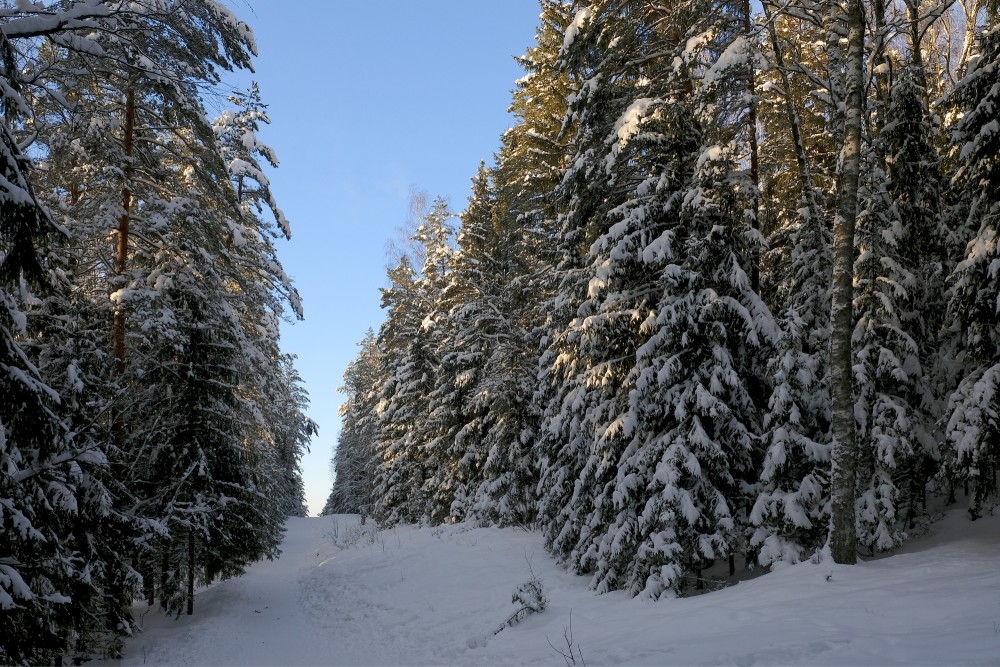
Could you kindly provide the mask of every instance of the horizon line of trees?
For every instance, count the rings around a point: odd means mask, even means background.
[[[541,20],[510,106],[516,125],[503,135],[491,166],[480,165],[467,207],[456,216],[440,198],[423,214],[408,251],[393,259],[381,301],[387,317],[377,333],[369,330],[345,375],[343,424],[332,463],[336,476],[324,513],[359,512],[384,524],[467,521],[538,528],[553,555],[603,591],[619,589],[653,598],[690,591],[707,567],[741,557],[758,566],[794,563],[826,549],[838,563],[895,547],[929,521],[928,493],[953,501],[964,485],[973,520],[996,504],[1000,442],[1000,125],[1000,26],[997,3],[986,0],[841,0],[635,2],[628,0],[540,0]]]
[[[286,517],[306,514],[299,461],[317,427],[305,414],[309,399],[291,356],[279,349],[279,322],[302,314],[299,296],[277,258],[276,240],[290,237],[289,225],[271,192],[264,168],[278,166],[275,154],[256,134],[270,120],[256,84],[223,100],[222,74],[235,68],[251,70],[256,51],[252,30],[218,0],[98,0],[30,2],[0,1],[0,504],[0,664],[80,664],[96,655],[120,657],[123,639],[137,628],[131,604],[142,598],[175,614],[192,613],[195,585],[238,575],[255,560],[277,556]],[[215,98],[225,110],[211,120],[205,101]]]

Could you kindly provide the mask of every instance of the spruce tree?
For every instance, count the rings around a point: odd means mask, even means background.
[[[372,515],[384,525],[415,520],[414,513],[405,504],[418,502],[417,496],[423,481],[419,460],[419,453],[407,448],[405,440],[415,419],[415,412],[402,398],[417,399],[404,392],[406,379],[402,367],[408,356],[423,351],[423,342],[419,336],[419,325],[416,290],[417,276],[406,254],[400,257],[398,264],[387,271],[391,286],[382,290],[382,307],[387,311],[385,321],[380,328],[378,340],[383,351],[385,363],[385,379],[379,389],[376,411],[377,426],[374,447],[378,465],[374,473]]]
[[[771,84],[775,80],[779,87],[766,87],[774,99],[761,105],[766,136],[761,151],[764,163],[762,224],[770,244],[763,258],[762,294],[775,313],[778,337],[767,367],[773,384],[763,420],[763,452],[756,498],[749,516],[752,529],[748,543],[758,562],[766,566],[778,562],[796,562],[826,542],[829,521],[830,409],[829,380],[830,292],[833,243],[823,202],[823,191],[813,179],[814,153],[807,152],[804,134],[807,124],[797,102],[792,66],[785,63],[786,44],[779,37],[779,27],[788,25],[789,16],[770,18],[770,6],[764,6],[772,67],[766,74]],[[769,128],[790,127],[789,135]]]
[[[220,70],[249,66],[256,49],[250,29],[214,0],[166,6],[161,3],[23,3],[3,14],[3,223],[0,227],[2,338],[13,385],[3,390],[21,410],[8,420],[6,400],[0,408],[3,470],[4,525],[14,516],[25,531],[16,556],[2,554],[4,594],[33,620],[15,621],[27,634],[3,640],[1,662],[48,662],[70,651],[81,661],[99,649],[115,656],[133,625],[128,609],[143,574],[147,598],[157,595],[175,607],[190,600],[195,577],[231,576],[257,557],[274,555],[285,515],[304,512],[298,459],[316,426],[303,414],[306,400],[293,367],[277,346],[277,324],[286,305],[300,315],[297,295],[277,261],[271,239],[289,231],[260,170],[260,160],[275,164],[272,152],[256,140],[255,132],[267,119],[256,89],[236,101],[241,108],[214,127],[206,120],[202,92],[220,82]],[[28,145],[40,169],[31,173],[19,146]],[[193,474],[155,477],[173,465]],[[33,564],[27,578],[17,573],[23,557]],[[113,249],[108,247],[108,230],[118,233]],[[179,456],[167,463],[171,443]]]
[[[607,341],[601,331],[587,329],[594,304],[587,302],[588,286],[601,259],[589,255],[592,245],[611,224],[607,213],[625,200],[628,184],[613,184],[604,169],[610,141],[614,141],[615,123],[624,114],[632,100],[633,82],[623,71],[629,54],[616,48],[616,39],[629,34],[635,23],[606,20],[618,11],[615,2],[594,2],[580,8],[566,28],[558,59],[559,74],[572,82],[563,127],[570,150],[553,209],[555,216],[549,226],[555,231],[557,252],[550,280],[540,368],[540,387],[536,399],[541,403],[539,509],[547,544],[557,557],[580,569],[581,545],[590,536],[584,520],[597,485],[584,478],[584,467],[596,454],[599,420],[613,421],[612,410],[620,410],[624,397],[618,385],[628,368],[628,335]],[[611,325],[637,326],[620,318]]]
[[[954,102],[964,113],[952,128],[952,145],[956,155],[957,169],[952,179],[968,204],[960,210],[965,218],[959,226],[973,231],[974,236],[968,240],[962,261],[952,271],[948,316],[954,324],[947,333],[956,341],[963,370],[961,379],[950,395],[947,408],[948,468],[953,476],[969,481],[972,493],[968,510],[974,519],[985,513],[988,504],[997,494],[997,476],[1000,463],[997,411],[1000,382],[1000,338],[997,326],[998,305],[997,239],[1000,226],[1000,159],[1000,135],[995,131],[1000,69],[1000,26],[995,8],[989,13],[987,25],[977,40],[976,54],[965,78],[960,81],[954,94]]]
[[[54,232],[52,221],[37,200],[28,179],[29,161],[23,156],[10,128],[4,123],[0,125],[0,273],[0,419],[0,609],[4,617],[5,630],[0,646],[0,661],[22,663],[53,661],[63,654],[73,619],[70,594],[75,580],[83,575],[74,559],[68,533],[77,505],[75,489],[78,453],[73,451],[68,431],[57,411],[61,396],[41,379],[39,370],[23,349],[20,339],[27,334],[26,300],[31,301],[29,286],[44,289],[44,276],[37,246],[43,235]],[[9,84],[13,55],[8,40],[3,36],[4,74],[3,103],[8,119],[22,101]]]
[[[859,422],[858,534],[860,543],[873,549],[889,549],[905,538],[905,523],[914,526],[936,452],[936,422],[938,407],[931,373],[937,354],[937,338],[942,302],[940,217],[938,207],[936,164],[930,130],[912,72],[905,68],[892,85],[887,117],[866,159],[867,173],[860,193],[864,204],[858,223],[859,258],[855,266],[858,322],[854,333],[856,362],[857,406],[855,412]]]
[[[688,3],[650,13],[630,5],[611,2],[584,7],[567,30],[565,60],[585,72],[589,62],[599,63],[569,107],[578,128],[576,157],[562,184],[569,204],[563,217],[564,279],[559,298],[572,318],[555,331],[542,362],[567,380],[549,401],[542,425],[560,445],[543,464],[543,506],[550,546],[580,571],[595,571],[592,585],[599,591],[621,588],[655,597],[667,590],[681,591],[684,576],[743,548],[737,517],[749,502],[742,484],[753,477],[759,401],[754,375],[760,353],[755,347],[771,337],[770,314],[752,290],[747,269],[760,242],[744,212],[755,193],[733,155],[741,135],[733,118],[742,118],[748,45],[736,37],[743,28],[732,8]],[[660,59],[671,64],[668,75],[653,76]],[[586,193],[573,190],[575,178],[588,184]]]
[[[382,465],[376,470],[373,515],[387,525],[403,521],[441,520],[440,512],[447,512],[451,504],[450,480],[446,472],[450,462],[449,422],[442,411],[432,414],[430,399],[439,381],[441,328],[437,325],[443,314],[439,309],[450,269],[452,250],[450,220],[452,216],[445,201],[439,198],[415,232],[413,239],[420,251],[422,262],[419,274],[414,270],[408,255],[404,254],[389,272],[391,287],[383,290],[382,303],[388,314],[379,334],[379,344],[384,352],[386,380],[381,388],[378,406],[378,439],[375,448]]]
[[[832,124],[839,114],[827,111],[841,93],[826,85],[817,92],[815,82],[836,80],[839,44],[827,39],[824,12],[831,11],[828,5],[813,3],[782,4],[762,4],[768,69],[762,74],[760,117],[764,135],[761,147],[762,199],[761,226],[770,244],[762,259],[762,294],[775,315],[779,336],[767,366],[772,388],[764,418],[764,453],[751,520],[750,546],[760,564],[795,562],[822,546],[828,535],[831,423],[832,419],[829,377],[832,262],[831,205],[835,182],[835,140],[841,130]]]
[[[369,330],[359,345],[359,353],[348,366],[344,376],[344,385],[339,390],[347,396],[340,412],[343,421],[331,465],[335,480],[329,497],[322,514],[357,513],[364,517],[370,515],[373,501],[373,483],[377,462],[374,446],[378,436],[376,415],[378,391],[384,381],[381,351],[373,331]]]
[[[449,455],[454,464],[451,473],[455,483],[450,510],[451,518],[475,517],[479,521],[505,524],[529,522],[533,513],[531,460],[527,447],[530,442],[531,420],[528,407],[536,361],[527,329],[532,298],[527,289],[528,234],[522,231],[523,221],[512,217],[498,188],[494,172],[481,164],[468,205],[461,217],[461,229],[444,300],[453,305],[442,323],[447,333],[441,361],[441,382],[435,394],[451,397],[454,428]]]
[[[517,268],[504,266],[498,275],[480,270],[486,282],[501,290],[506,338],[495,348],[491,368],[504,368],[503,375],[495,373],[492,377],[503,380],[503,406],[489,433],[485,469],[486,480],[476,495],[476,515],[491,522],[524,524],[537,519],[540,463],[535,443],[543,439],[539,428],[543,403],[536,400],[539,351],[549,332],[551,311],[558,289],[559,273],[554,270],[559,257],[556,193],[567,163],[575,123],[567,117],[568,101],[580,81],[559,65],[565,30],[575,17],[571,5],[553,0],[542,0],[535,42],[518,60],[526,75],[518,80],[509,111],[519,122],[504,134],[491,176],[498,210],[490,216],[500,227],[489,231],[507,239],[495,239],[493,263],[509,256]],[[506,276],[506,285],[492,280],[494,275]]]

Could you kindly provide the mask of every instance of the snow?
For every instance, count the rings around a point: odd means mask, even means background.
[[[704,148],[699,157],[696,164],[696,169],[700,170],[704,169],[706,164],[715,163],[726,159],[726,151],[721,145],[711,145]],[[713,228],[713,233],[725,233],[719,227]]]
[[[741,35],[733,40],[704,74],[702,78],[703,85],[710,86],[723,79],[737,68],[746,68],[751,58],[751,44]]]
[[[586,27],[592,17],[592,13],[591,9],[585,7],[578,10],[572,22],[567,26],[562,47],[560,51],[560,58],[569,52],[580,31]]]
[[[546,554],[539,534],[517,529],[476,528],[460,525],[434,529],[402,527],[380,532],[350,516],[291,519],[280,559],[254,565],[245,576],[204,589],[196,595],[194,616],[175,619],[136,607],[146,630],[128,641],[124,660],[97,664],[148,665],[423,665],[562,665],[571,627],[574,654],[588,665],[742,665],[765,664],[828,665],[1000,665],[1000,514],[972,522],[957,508],[895,555],[850,566],[804,562],[706,595],[654,602],[616,592],[598,595],[587,589],[588,579],[565,571]],[[518,609],[511,596],[536,577],[549,604],[540,612],[527,614],[515,625],[498,630]]]
[[[225,24],[242,38],[245,42],[253,55],[258,55],[258,49],[253,31],[248,24],[240,20],[232,10],[224,4],[220,2],[207,2],[208,6],[217,19]]]
[[[630,105],[616,121],[613,132],[613,143],[611,147],[611,151],[605,160],[605,170],[609,175],[613,169],[619,153],[626,148],[629,142],[639,134],[642,122],[648,114],[650,108],[655,106],[658,100],[649,98],[641,98],[634,101]]]
[[[14,596],[22,600],[27,600],[33,597],[32,592],[17,570],[0,562],[0,610],[9,610],[15,608],[17,605],[13,597],[5,591],[9,590],[12,591]]]
[[[54,32],[61,27],[68,30],[90,27],[86,20],[112,15],[112,8],[107,4],[93,0],[84,0],[72,4],[66,9],[62,11],[40,10],[36,4],[18,3],[18,10],[24,12],[39,12],[39,14],[31,14],[13,19],[4,25],[3,32],[10,39]]]

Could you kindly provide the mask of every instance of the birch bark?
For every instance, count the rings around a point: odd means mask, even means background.
[[[857,447],[852,385],[853,281],[855,223],[857,215],[864,84],[864,12],[861,0],[848,0],[846,19],[848,39],[845,62],[844,139],[840,152],[840,179],[834,223],[834,253],[832,313],[831,390],[833,408],[833,424],[832,516],[829,542],[832,556],[837,563],[852,564],[856,562],[856,523],[855,510]]]

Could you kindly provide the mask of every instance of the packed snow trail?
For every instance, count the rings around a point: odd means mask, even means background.
[[[143,615],[145,631],[128,642],[122,665],[562,665],[570,647],[589,665],[1000,665],[1000,515],[970,523],[960,510],[954,512],[897,555],[852,566],[801,564],[703,596],[651,602],[616,593],[597,596],[587,589],[588,580],[564,571],[546,555],[539,535],[522,531],[451,526],[437,529],[399,528],[378,532],[348,516],[290,520],[281,558],[254,565],[245,576],[213,586],[196,594],[195,616],[165,617],[157,609]],[[534,574],[542,580],[549,603],[546,609],[494,634],[515,609],[510,593]],[[566,641],[572,623],[572,643]]]

